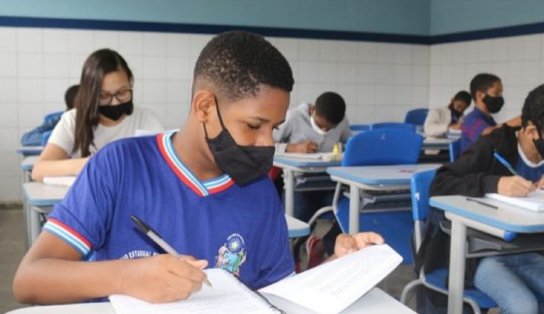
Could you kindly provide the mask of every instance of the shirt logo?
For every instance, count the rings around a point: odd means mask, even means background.
[[[135,259],[153,256],[158,254],[158,253],[146,250],[133,250],[123,255],[120,259]]]
[[[245,262],[246,258],[246,247],[242,235],[235,233],[228,236],[227,241],[219,248],[218,255],[216,258],[216,268],[220,268],[228,271],[237,276],[239,276],[240,270],[241,265]]]

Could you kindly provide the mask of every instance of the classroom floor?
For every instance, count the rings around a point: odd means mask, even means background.
[[[12,207],[14,208],[0,209],[0,248],[3,254],[0,254],[0,313],[4,313],[7,311],[25,306],[15,301],[11,290],[12,279],[16,269],[25,251],[25,244],[24,239],[25,235],[23,226],[24,226],[23,214],[20,207]],[[380,285],[381,288],[398,299],[402,290],[406,283],[415,278],[412,265],[401,265]],[[326,229],[328,225],[324,224],[320,227]]]

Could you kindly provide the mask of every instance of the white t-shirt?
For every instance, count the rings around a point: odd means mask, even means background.
[[[97,125],[94,131],[94,146],[90,147],[91,155],[110,142],[120,139],[137,135],[135,130],[144,130],[154,132],[160,132],[164,130],[163,126],[155,114],[150,109],[135,107],[133,113],[125,118],[117,125],[108,127],[100,124]],[[79,151],[72,153],[74,146],[75,139],[76,109],[72,109],[64,113],[49,138],[48,143],[52,143],[60,147],[69,155],[76,158],[81,157],[81,152]]]

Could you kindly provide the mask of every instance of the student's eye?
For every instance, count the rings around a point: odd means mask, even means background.
[[[258,129],[260,128],[260,124],[253,124],[247,123],[248,128],[253,129]]]

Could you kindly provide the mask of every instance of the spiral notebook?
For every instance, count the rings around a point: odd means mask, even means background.
[[[366,293],[382,280],[401,263],[402,257],[387,245],[375,245],[356,252],[296,275],[281,280],[256,292],[251,290],[229,273],[220,269],[213,269],[205,270],[213,287],[202,285],[202,290],[191,296],[188,300],[161,304],[153,304],[127,296],[117,295],[110,296],[110,300],[117,314],[132,314],[155,313],[159,314],[182,313],[286,313],[300,312],[313,313],[340,313],[358,301]]]

